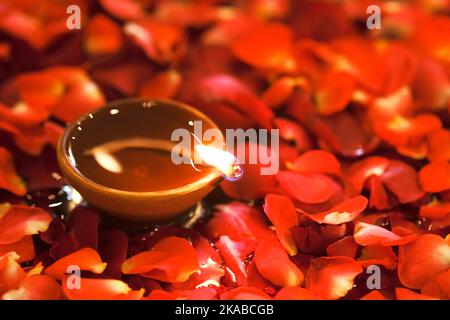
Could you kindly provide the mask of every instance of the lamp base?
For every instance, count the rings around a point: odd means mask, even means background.
[[[128,233],[134,233],[141,232],[153,229],[159,226],[177,226],[189,229],[198,221],[206,216],[209,211],[202,200],[194,206],[184,212],[182,212],[174,218],[168,220],[155,222],[132,221],[120,219],[102,211],[97,209],[101,214],[101,225],[104,227],[115,227],[127,232]]]
[[[204,199],[200,200],[197,204],[185,211],[180,213],[173,218],[163,221],[154,222],[142,221],[133,221],[121,219],[116,217],[111,214],[93,206],[83,199],[75,189],[69,185],[64,185],[61,189],[47,190],[26,196],[30,205],[37,205],[48,209],[52,209],[54,215],[59,217],[64,220],[67,216],[75,207],[80,206],[93,207],[100,215],[100,223],[103,228],[118,228],[130,234],[143,232],[157,228],[159,226],[175,226],[189,229],[193,227],[198,221],[203,220],[211,214],[213,201],[208,198],[215,197],[216,192],[212,192],[209,196]],[[62,204],[56,208],[52,204],[44,203],[44,199],[47,203],[50,195],[55,195],[51,197]]]

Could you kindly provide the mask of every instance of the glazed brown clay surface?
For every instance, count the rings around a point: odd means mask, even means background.
[[[174,164],[171,158],[171,152],[177,141],[170,141],[173,131],[181,128],[193,133],[192,122],[201,120],[204,130],[215,128],[215,124],[203,114],[190,106],[166,100],[122,100],[111,104],[92,113],[86,114],[67,128],[60,142],[58,158],[63,173],[67,179],[82,195],[88,202],[123,219],[136,220],[164,220],[192,206],[205,195],[210,192],[220,175],[212,168],[200,165],[193,167],[190,163]]]

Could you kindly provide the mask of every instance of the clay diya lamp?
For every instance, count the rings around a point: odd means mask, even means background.
[[[203,130],[218,129],[217,125],[205,115],[196,109],[183,103],[167,100],[131,99],[117,101],[84,116],[67,127],[60,141],[57,152],[58,161],[63,175],[71,186],[78,191],[89,204],[122,221],[137,222],[156,222],[168,221],[185,213],[215,188],[224,176],[233,179],[241,175],[242,171],[232,155],[220,149],[209,147],[194,133],[193,123],[200,120]],[[201,164],[187,163],[175,164],[171,157],[175,142],[170,138],[176,129],[187,129],[196,140],[189,155],[201,153],[206,161]]]

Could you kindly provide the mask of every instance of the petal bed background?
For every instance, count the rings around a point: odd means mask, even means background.
[[[212,0],[188,1],[127,0],[69,1],[2,0],[0,9],[0,298],[9,299],[450,299],[450,33],[449,2],[420,0],[402,1],[302,1],[274,0],[226,1]],[[280,172],[271,176],[260,176],[261,163],[244,166],[244,178],[235,182],[225,181],[208,199],[210,214],[189,229],[167,226],[129,234],[105,225],[95,210],[87,205],[69,206],[68,190],[60,176],[54,148],[66,124],[112,100],[134,96],[171,98],[189,103],[209,115],[222,128],[276,128],[280,130]],[[373,3],[381,7],[382,27],[379,31],[366,29],[367,7]],[[66,7],[75,4],[81,8],[81,30],[68,30]],[[367,285],[372,264],[381,267],[381,287],[371,290]],[[74,290],[66,267],[77,264],[82,271],[80,289]],[[249,153],[267,146],[248,144]]]

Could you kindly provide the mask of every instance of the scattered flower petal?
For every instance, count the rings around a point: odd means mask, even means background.
[[[263,277],[269,280],[276,285],[284,287],[287,286],[298,286],[303,282],[304,278],[303,272],[295,266],[293,262],[289,260],[289,257],[277,239],[268,239],[259,243],[256,249],[254,258],[256,263],[256,267]],[[283,264],[283,268],[278,267]]]
[[[301,212],[311,219],[319,223],[323,223],[327,224],[338,225],[351,221],[357,217],[366,207],[368,203],[367,197],[360,196],[356,196],[356,197],[346,200],[327,211],[319,213],[312,214],[302,211]]]
[[[220,299],[223,300],[268,300],[271,298],[267,294],[260,290],[255,288],[249,287],[240,287],[238,288],[231,289],[229,290],[224,292],[220,295]]]
[[[125,283],[119,280],[111,279],[98,279],[78,278],[79,284],[79,288],[74,285],[69,278],[62,279],[62,287],[64,295],[70,300],[139,300],[143,297],[144,289],[134,291]]]
[[[125,261],[122,266],[122,272],[125,274],[141,274],[146,277],[166,282],[184,282],[194,273],[198,271],[199,267],[198,258],[196,251],[188,241],[182,238],[176,237],[167,237],[158,242],[150,251],[141,252]]]
[[[292,202],[286,197],[273,194],[268,194],[265,198],[264,210],[266,214],[275,227],[278,238],[283,246],[290,255],[293,256],[297,253],[297,248],[290,229],[294,226],[298,225],[298,215]]]
[[[83,248],[60,259],[45,269],[44,273],[51,276],[56,279],[62,279],[67,272],[69,267],[75,265],[81,270],[87,270],[92,272],[98,274],[102,273],[106,267],[106,263],[102,262],[101,258],[97,252],[91,248]]]
[[[323,257],[319,258],[311,259],[311,263],[306,276],[306,287],[314,294],[324,299],[337,299],[345,296],[349,290],[353,289],[353,282],[355,277],[363,271],[363,270],[359,263],[348,257]]]
[[[406,287],[414,289],[420,289],[429,281],[436,276],[446,271],[450,268],[450,243],[444,239],[437,235],[431,234],[425,234],[420,236],[412,242],[401,245],[399,250],[398,271],[398,275],[401,282]]]
[[[49,213],[40,208],[21,205],[15,205],[3,204],[0,208],[0,244],[8,244],[16,242],[20,240],[27,235],[31,235],[46,231],[52,219]]]

